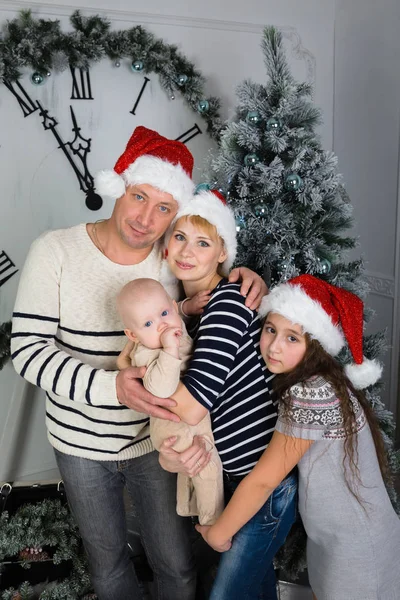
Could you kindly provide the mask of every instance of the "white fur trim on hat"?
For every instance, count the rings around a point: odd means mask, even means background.
[[[124,179],[113,170],[103,170],[96,174],[94,183],[95,183],[96,192],[102,196],[107,196],[114,199],[117,199],[124,195],[126,190],[125,183]]]
[[[346,375],[352,383],[355,389],[363,389],[375,383],[380,379],[382,372],[382,365],[377,361],[368,359],[364,356],[362,364],[351,363],[345,366],[344,370]]]
[[[335,325],[327,313],[318,302],[314,301],[302,289],[300,285],[292,285],[288,283],[286,284],[281,284],[272,290],[263,299],[260,306],[259,311],[260,316],[265,316],[270,312],[278,313],[294,323],[301,325],[306,332],[319,341],[322,347],[332,356],[336,356],[345,344],[345,339],[341,331],[340,327]]]
[[[184,208],[191,198],[194,192],[194,183],[184,170],[180,164],[175,165],[165,160],[149,155],[142,155],[124,171],[122,175],[127,185],[148,184],[163,192],[171,194],[178,203],[179,208]]]
[[[235,218],[232,210],[210,191],[201,191],[193,196],[191,200],[186,207],[178,211],[175,221],[184,216],[192,216],[196,215],[201,217],[216,227],[218,235],[223,239],[227,256],[226,260],[222,263],[222,267],[224,274],[228,274],[231,268],[236,256],[237,247]]]
[[[139,157],[119,176],[114,170],[104,170],[99,172],[95,178],[95,185],[97,193],[116,199],[120,198],[126,191],[126,186],[133,185],[147,184],[152,186],[163,192],[171,194],[177,202],[180,208],[184,208],[192,196],[194,191],[194,183],[179,163],[175,165],[167,161],[151,155],[144,155]]]

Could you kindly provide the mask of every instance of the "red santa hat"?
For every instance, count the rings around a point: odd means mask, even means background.
[[[221,193],[216,190],[208,190],[200,189],[192,198],[188,204],[179,210],[176,216],[175,221],[184,216],[200,216],[211,224],[215,226],[218,234],[223,239],[227,257],[221,266],[224,274],[228,274],[231,268],[235,258],[237,249],[236,232],[236,224],[233,211],[229,208],[225,199]]]
[[[193,194],[194,186],[191,178],[194,163],[192,154],[182,142],[167,139],[156,132],[140,125],[134,131],[128,142],[124,152],[117,161],[113,170],[102,170],[95,176],[95,186],[98,193],[116,199],[124,194],[128,185],[148,184],[163,192],[171,194],[178,203],[179,207],[183,207]]]
[[[311,275],[306,274],[294,278],[283,284],[279,284],[267,295],[263,298],[259,312],[261,316],[265,316],[270,312],[278,313],[292,322],[301,325],[303,330],[319,341],[324,350],[333,356],[337,355],[347,342],[355,363],[345,365],[345,373],[357,390],[373,385],[380,377],[382,372],[382,367],[380,363],[374,360],[370,360],[363,356],[363,303],[359,297],[349,291],[339,288]]]

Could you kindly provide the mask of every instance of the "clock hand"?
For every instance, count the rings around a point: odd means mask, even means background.
[[[87,166],[87,156],[91,148],[91,138],[86,139],[81,135],[72,106],[70,108],[73,125],[72,131],[76,134],[72,141],[64,143],[56,128],[58,124],[54,117],[50,117],[47,110],[42,107],[39,101],[37,101],[40,110],[39,113],[43,120],[42,124],[45,130],[50,130],[56,139],[60,147],[74,171],[79,183],[80,188],[86,195],[86,206],[91,210],[96,210],[100,209],[103,203],[102,198],[95,192],[94,179]],[[76,165],[75,156],[80,160],[80,166]]]

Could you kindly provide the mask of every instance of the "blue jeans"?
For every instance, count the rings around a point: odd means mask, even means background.
[[[276,583],[273,561],[274,556],[284,542],[296,518],[297,504],[297,474],[290,474],[274,491],[268,500],[253,518],[245,525],[239,531],[234,537],[232,546],[229,551],[222,554],[217,574],[210,596],[210,600],[277,600]],[[232,494],[239,483],[230,481],[226,483],[227,494]]]
[[[126,461],[97,461],[71,456],[55,451],[58,466],[65,485],[68,502],[79,528],[89,560],[92,583],[99,600],[140,600],[142,596],[127,546],[127,531],[123,498],[123,486],[127,487],[139,525],[141,540],[154,575],[154,590],[157,600],[194,600],[196,591],[196,574],[190,539],[190,521],[176,515],[176,475],[164,471],[159,464],[157,451]]]

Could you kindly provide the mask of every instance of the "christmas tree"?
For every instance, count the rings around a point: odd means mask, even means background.
[[[321,111],[312,103],[312,85],[295,82],[288,65],[280,32],[272,26],[264,29],[262,45],[268,76],[266,86],[246,81],[238,88],[238,104],[235,117],[222,131],[218,153],[211,157],[207,170],[207,179],[223,193],[235,211],[239,245],[237,263],[246,265],[263,275],[269,286],[303,273],[310,273],[365,298],[368,288],[363,278],[363,265],[361,260],[346,262],[346,252],[356,246],[357,240],[347,232],[352,225],[352,207],[337,169],[337,157],[331,152],[325,151],[315,130],[321,121]],[[393,416],[385,407],[380,398],[380,384],[369,387],[366,393],[377,414],[386,444],[392,472],[399,471],[400,457],[393,447],[395,428]],[[283,562],[286,569],[293,572],[299,565],[301,538],[296,531],[288,543]],[[364,338],[364,354],[371,359],[381,355],[385,348],[384,334],[378,333]],[[350,360],[349,350],[343,350],[339,358],[344,364]],[[388,486],[393,503],[398,510],[397,499],[393,486]],[[373,311],[365,309],[365,321],[369,320]]]

